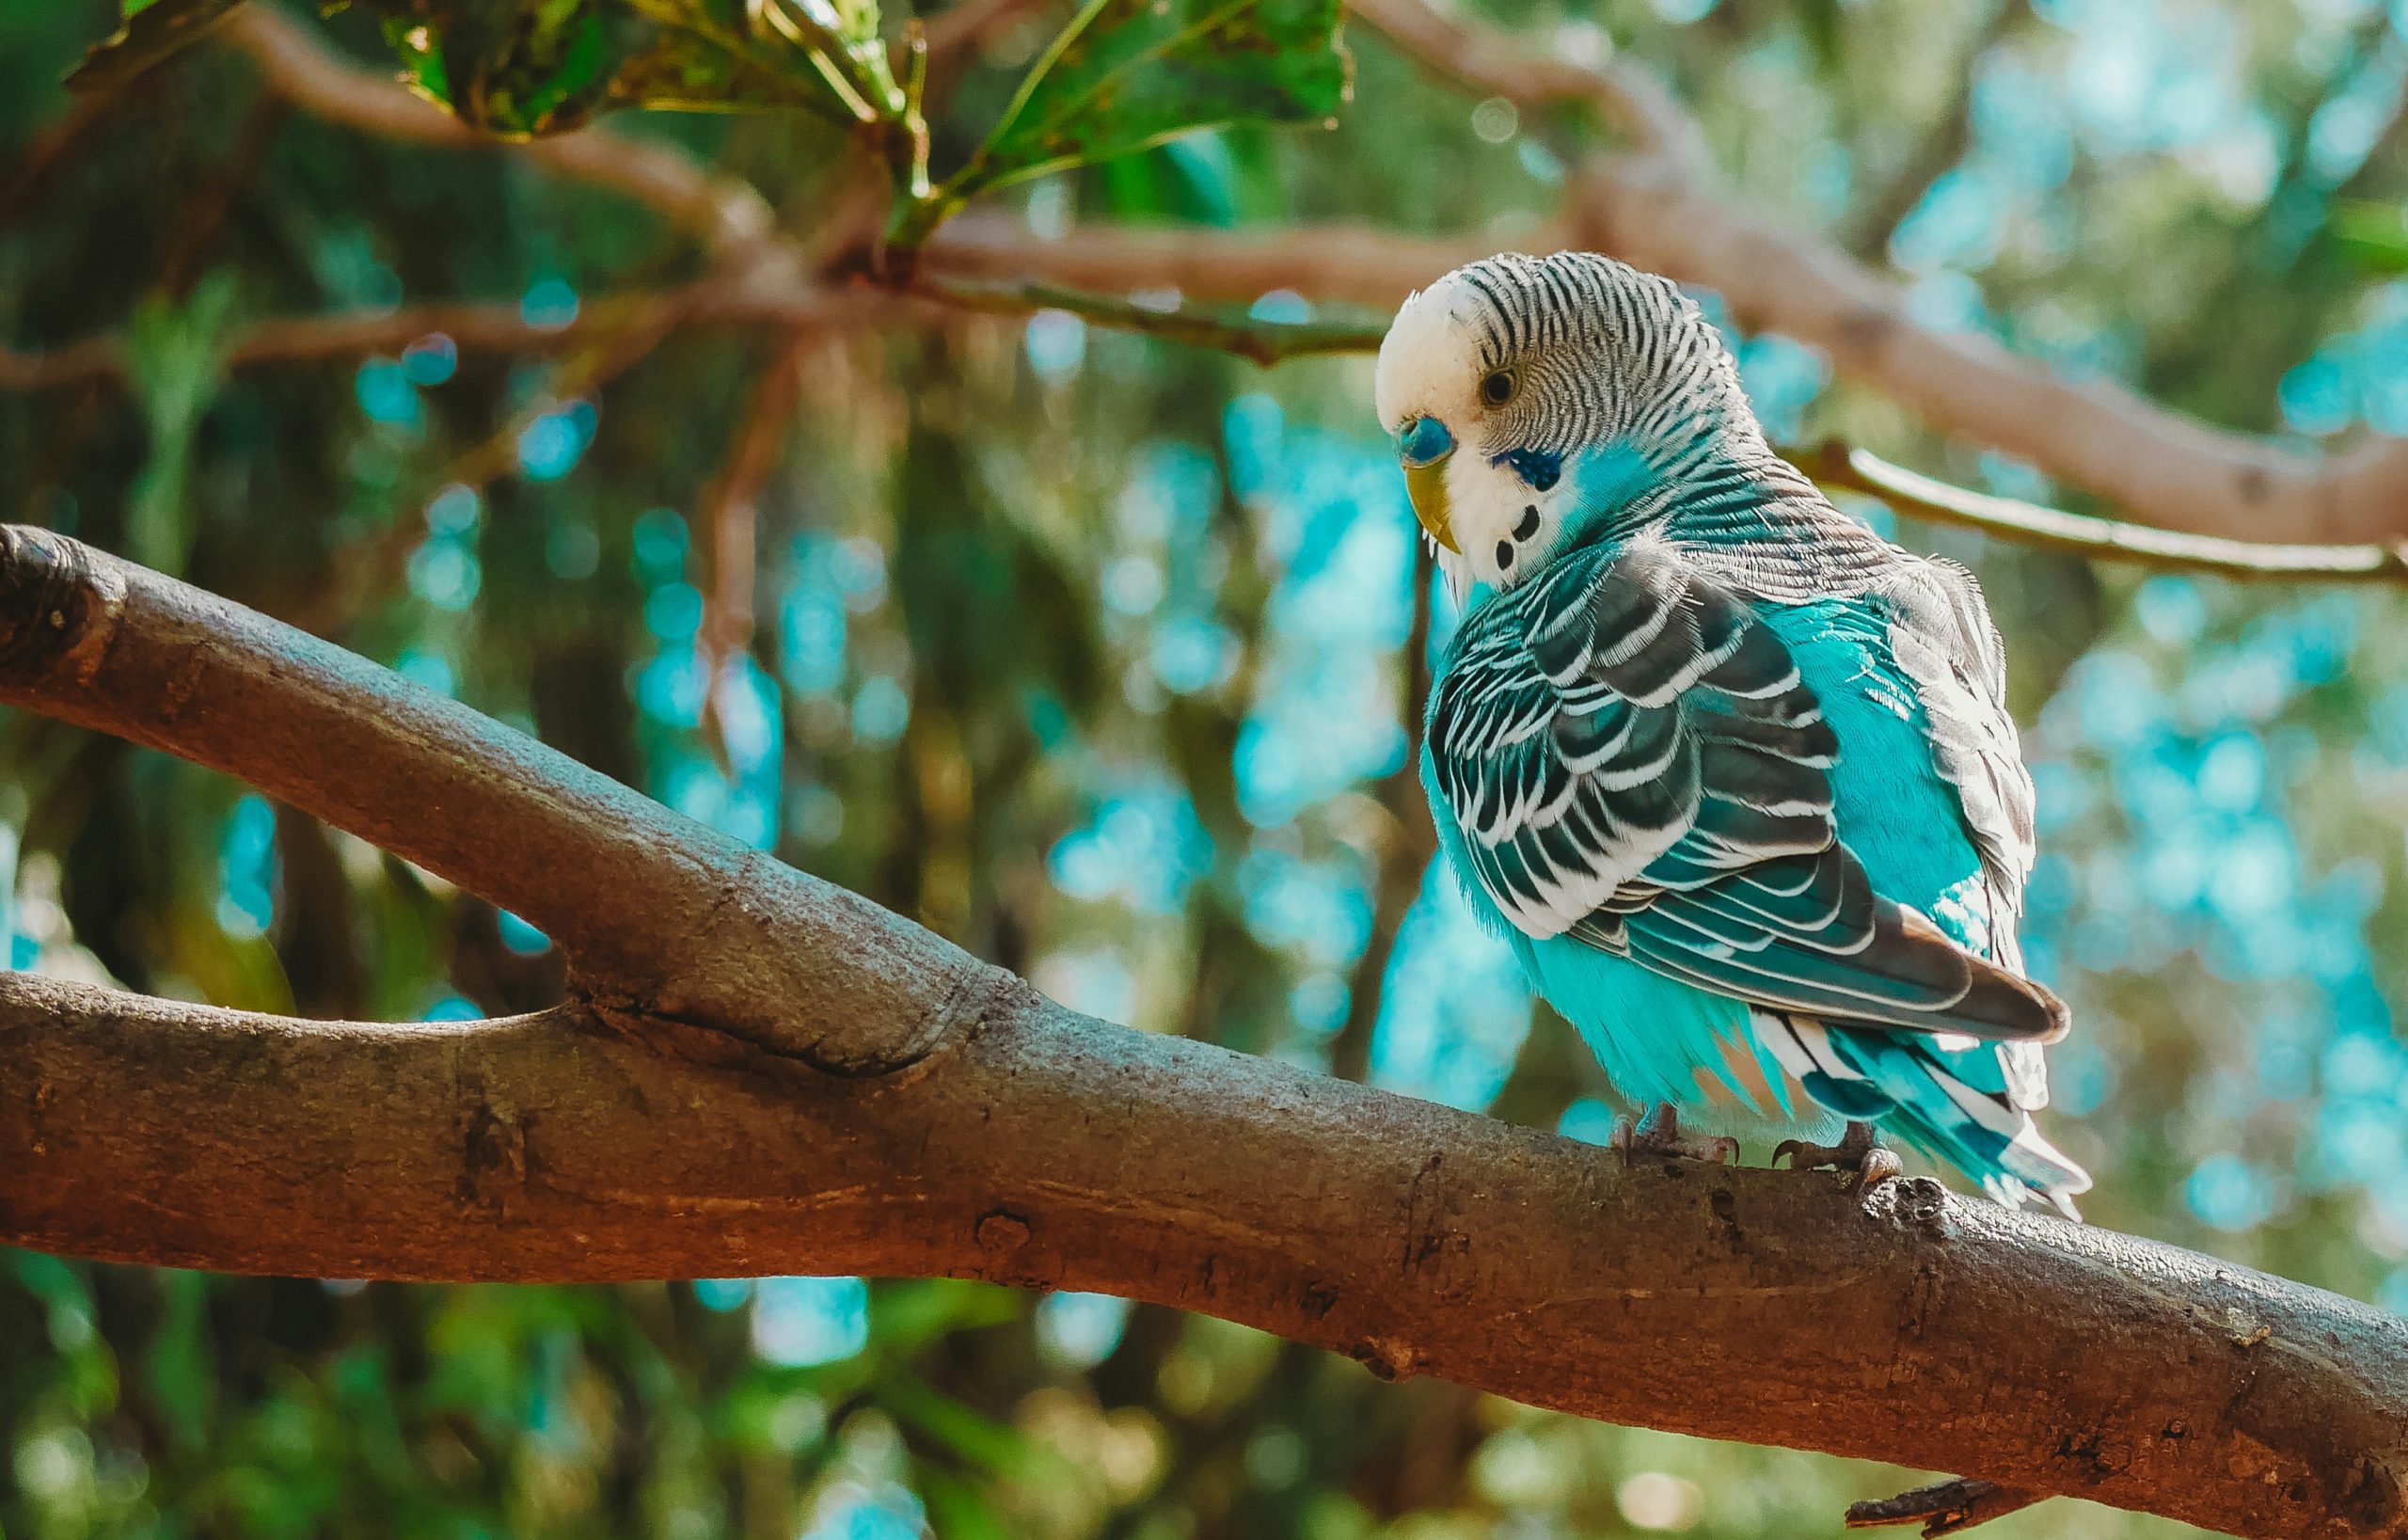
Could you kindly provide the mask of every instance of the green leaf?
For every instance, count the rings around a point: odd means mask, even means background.
[[[881,1385],[877,1397],[881,1407],[970,1466],[994,1473],[1021,1475],[1048,1485],[1076,1479],[1076,1472],[1062,1454],[1009,1423],[999,1421],[918,1380],[898,1375]]]
[[[195,533],[188,494],[193,452],[201,421],[224,382],[224,351],[235,313],[238,284],[231,269],[214,269],[196,284],[183,305],[154,294],[135,307],[127,331],[127,368],[132,392],[150,431],[149,453],[134,481],[125,516],[127,552],[145,564],[175,576],[182,573]]]
[[[847,115],[816,71],[806,76],[770,66],[704,35],[664,27],[651,46],[626,60],[611,85],[613,103],[662,110],[717,112],[800,108],[840,119]]]
[[[470,125],[507,136],[523,137],[574,129],[610,103],[612,84],[626,58],[650,41],[646,24],[613,0],[532,0],[515,7],[475,5],[386,7],[385,36],[403,60],[410,86]]]
[[[2375,275],[2391,275],[2408,272],[2408,213],[2396,203],[2355,200],[2339,203],[2331,215],[2327,230],[2341,252],[2363,270]]]
[[[129,0],[122,10],[123,22],[117,33],[89,50],[84,59],[67,78],[68,87],[81,94],[115,90],[195,42],[233,12],[243,0]]]
[[[658,28],[649,50],[630,59],[618,81],[617,95],[628,103],[688,110],[735,110],[757,107],[803,107],[848,123],[891,115],[899,103],[877,33],[879,19],[874,0],[839,11],[824,4],[804,7],[801,0],[760,0],[750,8],[743,0],[626,0]]]
[[[788,24],[784,28],[749,23],[743,0],[528,0],[501,7],[469,0],[378,0],[386,35],[412,88],[473,126],[510,137],[531,137],[575,129],[603,111],[624,106],[724,111],[800,107],[850,122],[883,114],[894,89],[876,34],[877,11],[866,1],[843,13],[820,3],[803,14],[800,0],[764,0],[759,9]]]
[[[950,190],[956,197],[1059,168],[1126,155],[1194,130],[1248,122],[1327,122],[1350,96],[1352,62],[1339,37],[1339,0],[1090,0],[1029,73],[1005,118]]]

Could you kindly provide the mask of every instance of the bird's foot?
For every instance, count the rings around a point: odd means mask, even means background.
[[[1849,1121],[1838,1145],[1824,1146],[1795,1139],[1784,1141],[1775,1149],[1772,1158],[1776,1164],[1787,1156],[1793,1169],[1836,1169],[1855,1172],[1859,1190],[1866,1190],[1901,1175],[1902,1167],[1895,1153],[1879,1144],[1869,1122]]]
[[[1626,1117],[1616,1119],[1609,1144],[1627,1159],[1635,1153],[1658,1155],[1725,1165],[1735,1163],[1738,1151],[1737,1139],[1727,1136],[1687,1136],[1681,1132],[1676,1109],[1670,1103],[1658,1103],[1645,1118],[1635,1124]]]

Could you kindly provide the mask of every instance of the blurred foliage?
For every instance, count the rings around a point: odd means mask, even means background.
[[[1122,156],[1196,129],[1246,121],[1322,120],[1332,117],[1344,100],[1349,75],[1346,55],[1335,45],[1338,0],[1089,0],[1029,74],[1009,110],[962,175],[965,183],[992,186],[1072,166]]]
[[[1086,1011],[1316,1066],[1358,1061],[1393,1088],[1599,1139],[1614,1103],[1567,1031],[1530,1004],[1444,882],[1418,882],[1389,956],[1372,937],[1415,614],[1413,530],[1358,357],[1253,366],[1049,312],[815,340],[757,510],[750,640],[714,653],[725,463],[784,339],[662,327],[648,300],[705,270],[686,234],[511,157],[387,143],[292,113],[237,54],[203,44],[120,90],[72,100],[55,84],[118,15],[84,0],[0,11],[0,337],[27,349],[122,335],[127,379],[0,397],[6,516],[53,525],[336,636],[723,829],[926,922]],[[1354,1364],[1161,1309],[946,1283],[794,1278],[514,1290],[214,1278],[0,1256],[0,1532],[11,1537],[371,1534],[1339,1539],[1834,1533],[1845,1500],[1898,1488],[1903,1472],[1569,1421],[1434,1384],[1380,1385]],[[2396,594],[2233,586],[2082,564],[1909,525],[1897,537],[1976,565],[2006,633],[2045,823],[2028,952],[2077,1008],[2049,1127],[2099,1179],[2092,1217],[2408,1309],[2408,616]],[[1927,322],[1979,330],[2073,375],[2112,377],[2219,423],[2313,439],[2408,427],[2408,285],[2388,278],[2408,177],[2396,135],[2408,42],[2364,0],[2041,0],[2002,6],[1662,0],[1565,12],[1554,0],[1487,0],[1488,14],[1576,57],[1619,46],[1672,78],[1745,198],[1895,265]],[[526,1009],[557,997],[562,967],[541,935],[409,866],[179,761],[22,716],[0,730],[0,859],[12,963],[236,1007],[397,1019]],[[1589,130],[1455,97],[1356,28],[1354,101],[1330,134],[1222,127],[1025,184],[996,201],[1050,236],[1107,221],[1195,227],[1325,220],[1517,241],[1550,206]],[[1098,154],[1155,137],[1128,48],[1179,72],[1200,16],[1285,36],[1312,8],[1098,5],[1088,35],[1026,88],[1065,12],[1006,28],[929,109],[937,165],[973,166],[1000,123],[1070,125]],[[226,368],[229,341],[261,318],[443,300],[509,302],[537,326],[604,317],[610,339],[562,358],[500,357],[432,333],[387,356]],[[1733,332],[1749,388],[1778,435],[1840,437],[1975,485],[2074,502],[2023,466],[1920,431],[1908,407],[1844,387],[1798,341]],[[865,147],[819,112],[622,119],[755,183],[797,230],[839,206]],[[577,55],[585,14],[668,24],[641,8],[539,7],[565,30],[440,55],[446,91],[477,78],[486,120],[547,129],[616,96],[520,83]],[[2060,1502],[2000,1522],[2000,1537],[2172,1534],[2176,1527]],[[1320,116],[1337,76],[1316,53],[1259,117]],[[380,5],[326,24],[355,57],[390,59]],[[745,33],[782,85],[800,45]],[[1309,320],[1304,300],[1275,292],[1257,313]]]

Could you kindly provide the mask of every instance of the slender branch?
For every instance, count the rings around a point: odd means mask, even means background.
[[[2408,532],[2408,441],[2384,436],[2326,456],[2197,421],[2106,382],[2072,382],[1980,335],[1932,330],[1910,316],[1903,291],[1819,236],[1782,229],[1751,212],[1714,183],[1702,133],[1677,99],[1640,65],[1618,56],[1586,66],[1487,27],[1440,16],[1419,0],[1357,0],[1354,11],[1434,71],[1483,94],[1504,94],[1529,106],[1585,101],[1620,128],[1630,150],[1592,157],[1570,177],[1565,210],[1524,243],[1537,250],[1587,246],[1719,292],[1744,325],[1781,331],[1824,349],[1840,370],[1916,410],[1933,425],[2018,455],[2154,527],[2242,540],[2382,541]],[[1244,302],[1281,288],[1315,302],[1392,309],[1411,290],[1492,247],[1479,235],[1418,239],[1345,227],[1249,231],[1088,231],[1060,242],[956,219],[938,231],[919,259],[924,274],[1084,290],[1102,297],[1176,287],[1191,300]],[[770,211],[751,187],[710,172],[670,148],[592,129],[513,148],[564,176],[611,187],[727,246],[772,240]],[[491,143],[389,82],[336,61],[302,30],[261,8],[249,8],[224,34],[261,60],[276,88],[313,113],[391,136],[462,147]],[[1219,345],[1211,327],[1182,333],[1123,310],[1116,323]]]
[[[1304,355],[1375,350],[1386,330],[1385,322],[1337,320],[1280,321],[1199,310],[1175,296],[1160,307],[1131,298],[1038,282],[994,285],[921,279],[909,292],[953,307],[1015,315],[1049,309],[1066,310],[1102,326],[1138,332],[1237,355],[1267,367]]]
[[[2078,514],[1956,486],[1888,462],[1862,449],[1828,440],[1808,450],[1782,452],[1822,486],[1868,494],[1909,516],[1972,529],[2018,543],[2070,552],[2095,559],[2137,562],[2160,569],[2197,572],[2242,579],[2316,579],[2408,584],[2408,542],[2333,546],[2279,545],[2178,532]]]
[[[591,338],[598,308],[588,304],[577,321],[567,325],[538,325],[525,320],[517,304],[437,303],[392,310],[323,316],[277,318],[254,324],[232,339],[223,361],[228,367],[239,368],[394,352],[420,339],[440,332],[465,350],[530,353],[562,350]],[[0,389],[46,389],[123,378],[127,356],[121,338],[104,335],[45,352],[0,351]]]
[[[1950,1197],[1925,1178],[1884,1183],[1863,1200],[1818,1175],[1624,1161],[1588,1146],[1213,1048],[1084,1019],[897,916],[706,830],[468,709],[263,617],[42,531],[0,529],[0,698],[214,766],[524,915],[561,943],[574,969],[570,1003],[539,1016],[452,1026],[322,1024],[241,1014],[10,975],[0,985],[0,1242],[83,1256],[308,1276],[591,1279],[806,1271],[963,1277],[1110,1293],[1218,1315],[1354,1356],[1386,1377],[1420,1373],[1616,1421],[1954,1469],[2003,1485],[2082,1496],[2253,1535],[2408,1535],[2408,1325],[2343,1299],[2173,1248]]]
[[[753,385],[751,403],[737,429],[721,473],[704,499],[704,521],[711,536],[704,590],[705,607],[699,636],[705,661],[706,727],[724,759],[725,746],[718,701],[727,661],[750,647],[753,634],[760,499],[794,423],[803,365],[819,338],[810,332],[796,332],[782,340]]]
[[[2042,1501],[2046,1494],[2003,1486],[1988,1481],[1956,1479],[1916,1489],[1888,1499],[1856,1502],[1846,1510],[1846,1522],[1848,1528],[1872,1528],[1922,1523],[1925,1540],[1957,1532]]]

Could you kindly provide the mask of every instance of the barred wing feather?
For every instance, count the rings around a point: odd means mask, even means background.
[[[1472,876],[1511,924],[1529,937],[1567,935],[1718,992],[1840,1022],[2011,1040],[2046,1040],[2063,1034],[2065,1010],[2048,992],[1967,953],[1919,914],[1874,893],[1859,862],[1836,840],[1830,771],[1842,749],[1782,643],[1744,599],[1691,569],[1669,543],[1647,539],[1568,552],[1529,583],[1495,596],[1466,618],[1433,697],[1427,737],[1434,786],[1460,828]]]

